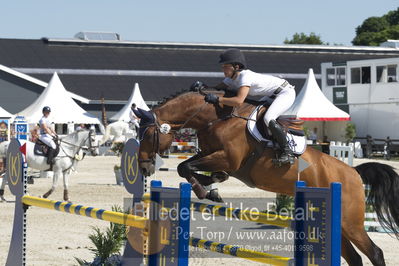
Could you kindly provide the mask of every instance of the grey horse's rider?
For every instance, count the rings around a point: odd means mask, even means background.
[[[56,132],[52,129],[50,119],[49,121],[49,116],[51,111],[50,107],[46,106],[42,108],[43,116],[40,120],[39,122],[40,128],[40,135],[39,139],[49,147],[48,154],[47,163],[51,165],[52,164],[54,163],[53,158],[54,160],[54,155],[56,147],[56,143],[54,142],[54,138],[58,138]]]

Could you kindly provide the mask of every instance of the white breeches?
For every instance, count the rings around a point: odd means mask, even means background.
[[[270,121],[272,120],[276,120],[277,118],[291,107],[295,100],[296,94],[295,90],[293,86],[288,85],[288,86],[281,91],[274,100],[273,102],[268,109],[264,117],[264,121],[267,126],[268,126]]]
[[[44,143],[54,149],[56,149],[56,145],[55,142],[54,142],[52,137],[48,134],[43,134],[41,135],[40,135],[39,139]]]
[[[140,126],[137,120],[132,120],[129,122],[135,126],[135,127],[139,128]]]

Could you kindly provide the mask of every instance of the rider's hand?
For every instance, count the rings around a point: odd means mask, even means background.
[[[208,88],[208,86],[202,82],[201,81],[197,81],[193,83],[190,87],[190,91],[199,91],[200,89],[204,89]]]
[[[213,94],[207,94],[205,97],[204,101],[209,103],[216,104],[219,102],[219,97],[217,95]]]

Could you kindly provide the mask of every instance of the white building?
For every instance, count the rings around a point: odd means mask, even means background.
[[[321,64],[322,84],[322,91],[336,106],[349,113],[352,121],[356,125],[357,137],[364,137],[369,134],[374,138],[379,138],[384,139],[388,136],[392,139],[399,139],[399,90],[398,73],[399,57],[390,58],[349,61],[341,63],[334,63],[330,62]]]

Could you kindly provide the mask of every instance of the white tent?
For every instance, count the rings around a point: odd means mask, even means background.
[[[129,114],[131,109],[131,104],[135,103],[137,107],[147,111],[151,109],[146,105],[146,104],[141,94],[138,83],[135,83],[132,93],[128,100],[128,101],[121,110],[110,118],[111,121],[120,121],[129,122],[130,120]]]
[[[284,113],[283,116],[293,116],[299,119],[310,121],[335,121],[350,120],[350,115],[338,108],[326,98],[317,83],[312,69],[310,68],[308,72],[308,76],[306,81],[301,91],[297,96],[295,101],[291,108]]]
[[[47,86],[39,97],[29,106],[25,109],[19,112],[17,115],[21,115],[25,117],[28,123],[37,123],[43,115],[41,110],[45,106],[51,107],[50,122],[62,124],[66,123],[77,124],[83,123],[88,124],[101,124],[100,120],[93,115],[87,112],[74,101],[64,87],[56,72],[54,74]]]
[[[301,91],[297,96],[295,101],[291,108],[285,112],[282,116],[289,117],[296,117],[294,118],[305,120],[305,126],[313,131],[313,135],[319,140],[324,140],[325,136],[330,139],[345,141],[345,130],[347,122],[350,118],[350,115],[338,108],[326,98],[317,83],[312,69],[310,68],[308,72],[308,77]],[[331,122],[327,123],[327,121],[335,121]]]

